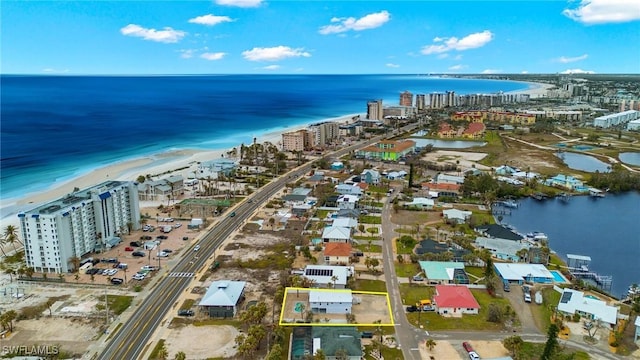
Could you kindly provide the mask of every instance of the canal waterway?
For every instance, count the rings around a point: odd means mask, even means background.
[[[595,198],[587,196],[575,196],[564,202],[558,199],[539,201],[529,198],[520,200],[518,209],[511,209],[511,215],[505,215],[502,221],[515,227],[517,231],[524,234],[535,231],[541,231],[548,235],[551,249],[556,252],[566,261],[566,254],[586,255],[591,257],[590,270],[602,275],[609,275],[613,276],[611,293],[618,297],[626,293],[629,286],[633,283],[640,284],[640,192],[629,192],[622,194],[608,194],[603,198]]]

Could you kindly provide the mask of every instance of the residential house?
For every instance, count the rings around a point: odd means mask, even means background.
[[[315,314],[349,314],[352,312],[353,296],[351,290],[335,290],[331,291],[323,290],[309,290],[309,303],[311,311]]]
[[[558,187],[560,188],[577,191],[584,191],[585,193],[589,189],[585,187],[583,182],[569,175],[559,174],[555,176],[544,181],[543,183],[548,186]]]
[[[322,236],[323,242],[328,243],[332,242],[347,243],[351,243],[351,229],[346,227],[330,226],[326,226],[323,230]]]
[[[359,199],[359,197],[355,195],[340,195],[337,200],[336,203],[337,207],[341,209],[355,209],[357,206]]]
[[[144,183],[140,183],[137,185],[138,193],[139,200],[163,200],[176,197],[178,195],[184,192],[184,178],[180,175],[175,175],[158,180],[153,180],[147,179]]]
[[[495,173],[498,175],[509,176],[513,175],[515,173],[520,171],[519,169],[506,165],[502,165],[495,169]]]
[[[332,226],[348,228],[352,230],[357,228],[359,222],[355,219],[350,217],[337,217],[332,221]]]
[[[313,326],[311,332],[312,332],[313,346],[312,354],[315,354],[320,348],[326,360],[361,360],[364,356],[361,335],[356,327],[336,326]]]
[[[288,194],[284,195],[282,199],[284,200],[286,205],[290,207],[296,205],[307,203],[310,194],[313,189],[298,187],[300,188],[295,188]]]
[[[494,263],[494,269],[504,283],[505,282],[523,284],[524,282],[550,284],[554,281],[554,277],[544,265],[538,264],[526,264],[520,263],[516,264],[512,263]]]
[[[461,262],[421,261],[420,261],[419,262],[420,267],[429,283],[434,284],[445,284],[468,283],[468,278],[464,270],[465,265]]]
[[[475,240],[474,244],[477,248],[489,250],[493,257],[497,259],[515,262],[520,262],[521,260],[519,255],[521,250],[527,251],[532,246],[527,242],[522,240],[518,241],[509,240],[497,238],[477,237]]]
[[[480,306],[471,292],[465,285],[436,285],[436,294],[433,298],[433,305],[437,313],[443,316],[452,317],[460,317],[464,314],[478,315]]]
[[[197,173],[196,177],[201,179],[205,178],[209,178],[216,179],[221,175],[228,176],[232,174],[238,166],[238,162],[236,160],[227,158],[219,158],[208,161],[203,161],[198,164]]]
[[[367,184],[374,185],[376,185],[380,183],[381,179],[381,175],[377,170],[371,169],[366,169],[362,172],[361,176],[361,180]]]
[[[414,251],[417,255],[428,254],[451,254],[451,261],[458,262],[464,262],[464,256],[471,252],[455,244],[448,245],[447,243],[437,242],[431,239],[425,239],[420,241]],[[456,279],[456,283],[469,283],[464,281],[464,276],[465,274],[463,270]]]
[[[355,219],[358,219],[360,215],[360,209],[339,209],[337,213],[337,217],[347,217]]]
[[[486,237],[493,238],[497,238],[518,241],[522,240],[524,237],[521,235],[516,233],[510,229],[504,226],[496,224],[487,224],[485,225],[478,225],[475,229],[475,231]]]
[[[345,168],[343,163],[339,161],[335,161],[329,166],[331,166],[331,170],[338,171],[339,171]]]
[[[350,243],[329,242],[324,245],[324,256],[325,264],[332,265],[345,265],[349,264],[349,260],[352,252],[352,247]]]
[[[455,198],[459,197],[461,185],[454,183],[436,183],[426,182],[421,184],[422,190],[430,193],[435,193],[433,197],[448,197]]]
[[[362,194],[362,190],[359,186],[346,184],[340,184],[335,187],[335,191],[340,194],[343,195],[350,195],[361,196]]]
[[[463,184],[465,179],[461,176],[451,175],[440,173],[436,175],[435,180],[434,182],[437,184],[441,184],[445,183],[450,184],[456,184],[461,185]]]
[[[412,140],[392,141],[394,140],[385,140],[356,151],[356,156],[371,159],[387,161],[397,161],[409,154],[414,152],[416,142]]]
[[[402,170],[398,171],[394,171],[390,172],[386,175],[387,179],[391,180],[395,180],[402,179],[408,174],[406,171]]]
[[[607,305],[606,301],[598,300],[586,295],[582,292],[571,289],[563,289],[563,291],[559,302],[556,309],[563,314],[570,315],[578,314],[582,317],[591,320],[599,320],[602,325],[606,325],[609,329],[613,329],[617,323],[618,309],[617,307]]]
[[[244,300],[244,290],[247,282],[241,281],[221,280],[212,282],[207,291],[198,305],[212,317],[230,318],[236,315],[239,308],[238,304]]]
[[[471,122],[463,132],[463,137],[471,139],[480,139],[484,137],[485,130],[486,128],[484,124],[479,122]]]
[[[634,342],[638,342],[638,341],[640,338],[640,315],[637,315],[635,321],[634,326],[635,324],[635,329]]]
[[[303,276],[312,282],[312,287],[317,288],[329,288],[344,289],[346,286],[348,278],[354,275],[355,271],[353,267],[324,265],[307,265],[304,270]]]
[[[442,211],[443,217],[447,223],[460,224],[464,224],[469,220],[472,215],[472,211],[466,211],[455,209],[446,209]]]
[[[438,133],[438,137],[441,138],[453,138],[456,136],[456,132],[454,128],[449,124],[445,122],[443,122],[439,124]]]
[[[403,205],[407,208],[417,209],[424,210],[430,210],[434,208],[435,203],[433,199],[426,198],[422,197],[415,197],[417,198],[413,198],[412,202],[406,203]]]

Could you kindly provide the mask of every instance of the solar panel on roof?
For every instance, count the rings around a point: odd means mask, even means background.
[[[331,269],[306,269],[305,275],[310,276],[326,276],[330,277],[333,276],[333,270]]]
[[[572,293],[570,292],[564,292],[562,295],[560,302],[563,303],[568,303],[570,300],[572,296]]]

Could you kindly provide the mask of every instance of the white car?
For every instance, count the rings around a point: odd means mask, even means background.
[[[169,253],[162,251],[156,254],[158,255],[156,256],[161,257],[168,257],[169,255]]]
[[[133,275],[133,279],[136,280],[141,280],[145,279],[146,276],[145,275],[140,273],[137,273]]]
[[[156,267],[154,266],[144,265],[146,266],[141,267],[141,270],[146,271],[155,271],[156,269]]]
[[[468,353],[470,360],[480,360],[480,358],[478,354],[474,351],[472,351]]]
[[[180,223],[176,223],[175,225],[174,223],[174,228],[179,228],[183,225]]]
[[[194,248],[194,252],[195,250],[196,252],[200,249],[200,245],[196,245]]]

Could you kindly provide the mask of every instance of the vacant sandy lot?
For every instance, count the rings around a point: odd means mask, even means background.
[[[92,320],[86,319],[72,319],[56,317],[43,317],[36,320],[23,320],[16,323],[15,328],[16,332],[9,337],[2,340],[3,346],[46,345],[59,345],[63,351],[78,354],[83,354],[92,343],[92,340],[97,337],[97,319]]]
[[[447,341],[436,340],[436,346],[430,351],[426,348],[424,343],[420,344],[419,348],[422,359],[446,360],[467,359],[468,357],[461,355],[466,353],[459,342],[453,344]],[[468,341],[481,358],[495,358],[509,356],[508,352],[499,341]]]
[[[458,359],[463,360],[462,356],[458,353],[450,342],[444,341],[436,341],[436,346],[430,351],[426,348],[424,342],[420,343],[419,348],[420,353],[422,359],[445,360],[454,360]]]
[[[475,163],[475,167],[481,170],[486,170],[490,168],[476,163],[486,157],[487,153],[453,151],[449,150],[439,150],[434,152],[428,153],[423,156],[423,160],[444,163],[449,163],[459,165],[464,170],[471,168]]]
[[[226,325],[221,326],[189,326],[176,329],[171,331],[171,336],[166,339],[167,348],[169,349],[169,358],[172,360],[177,352],[182,351],[185,353],[187,359],[228,358],[236,355],[236,349],[234,349],[235,339],[239,332],[235,327]]]
[[[505,349],[501,343],[496,341],[469,341],[473,348],[476,352],[482,358],[493,358],[504,357],[509,356],[509,352]]]

